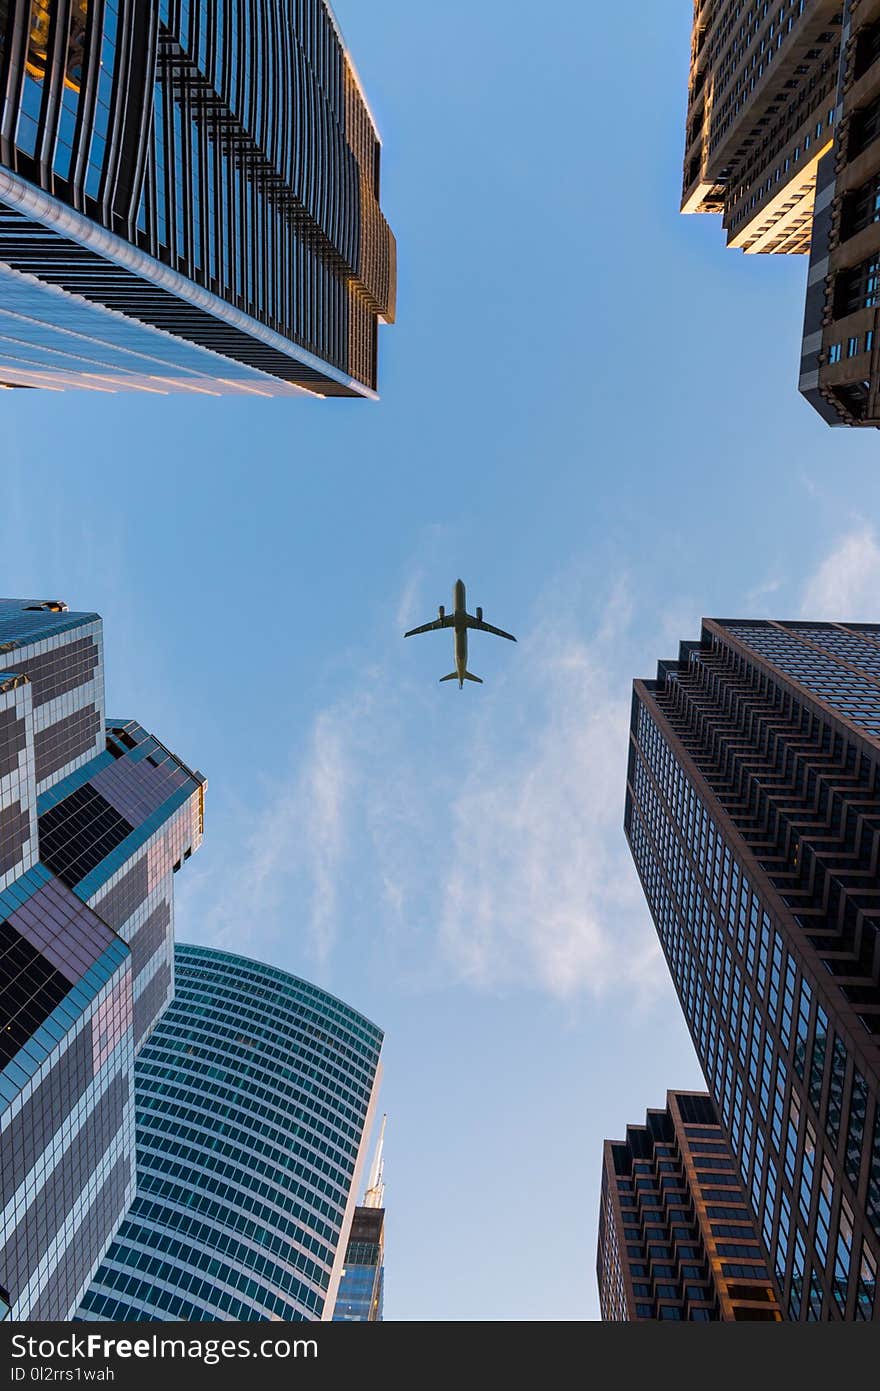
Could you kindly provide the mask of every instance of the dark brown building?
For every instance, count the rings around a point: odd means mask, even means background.
[[[777,1297],[730,1148],[724,1138],[713,1103],[706,1094],[669,1091],[665,1110],[648,1110],[644,1126],[628,1126],[625,1142],[605,1141],[604,1149],[597,1268],[603,1321],[625,1321],[649,1319],[703,1321],[782,1320]]]
[[[880,373],[876,319],[880,293],[880,0],[695,0],[682,201],[682,212],[721,212],[729,246],[751,253],[810,253],[799,389],[829,424],[880,425]]]
[[[724,1134],[731,1146],[787,1318],[877,1320],[876,1277],[880,1249],[880,626],[705,619],[699,641],[681,644],[678,660],[660,662],[655,681],[635,681],[625,818],[626,834]]]
[[[877,316],[880,303],[880,84],[880,1],[863,0],[844,6],[842,35],[843,43],[834,147],[820,161],[809,273],[800,384],[803,393],[830,424],[880,425],[880,372]]]

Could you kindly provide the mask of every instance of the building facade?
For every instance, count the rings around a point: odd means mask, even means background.
[[[777,0],[771,5],[752,0],[695,0],[689,83],[682,202],[683,213],[720,212],[729,246],[751,253],[809,252],[818,163],[833,143],[843,9],[842,0]]]
[[[851,1],[842,8],[842,46],[835,143],[819,164],[817,191],[803,339],[800,383],[802,392],[830,424],[880,426],[880,365],[877,315],[880,310],[880,42],[880,4]]]
[[[172,994],[173,873],[201,842],[204,782],[133,721],[107,719],[105,714],[102,623],[96,614],[71,613],[58,601],[0,600],[0,1190],[0,1300],[14,1319],[65,1319],[73,1313],[134,1192],[133,1060]]]
[[[695,0],[685,144],[682,211],[721,213],[729,245],[751,253],[810,253],[799,386],[803,394],[828,423],[835,425],[880,425],[880,342],[875,346],[880,290],[880,0]]]
[[[9,0],[0,2],[0,383],[10,386],[276,395],[305,391],[321,396],[375,396],[378,325],[393,320],[396,277],[394,240],[379,206],[380,144],[360,83],[326,0]]]
[[[317,1320],[332,1317],[345,1250],[342,1236],[351,1223],[378,1078],[382,1032],[359,1014],[321,990],[282,971],[236,955],[201,947],[177,946],[175,999],[136,1062],[138,1195],[83,1300],[77,1317],[84,1320]]]
[[[384,1302],[384,1209],[358,1206],[353,1216],[333,1317],[333,1321],[383,1321]]]
[[[706,1094],[669,1092],[665,1110],[648,1110],[644,1126],[628,1126],[625,1140],[604,1142],[597,1266],[602,1320],[782,1321],[774,1285],[767,1268],[733,1156],[723,1136],[713,1102]]]
[[[738,1167],[788,1319],[879,1319],[875,1280],[880,1252],[880,880],[880,626],[705,620],[699,642],[682,643],[678,660],[660,662],[656,679],[634,684],[625,820],[628,840],[708,1085]]]
[[[384,1308],[384,1172],[383,1149],[387,1116],[383,1118],[377,1150],[363,1204],[355,1209],[348,1234],[344,1261],[332,1321],[382,1321]]]

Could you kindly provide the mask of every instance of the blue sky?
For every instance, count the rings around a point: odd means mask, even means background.
[[[518,0],[414,6],[393,0],[335,4],[384,138],[383,205],[400,242],[399,324],[381,333],[381,402],[223,401],[4,393],[0,421],[4,503],[0,516],[0,591],[54,597],[104,614],[110,714],[136,717],[209,778],[205,845],[178,880],[177,936],[247,952],[327,986],[386,1028],[388,1258],[386,1316],[395,1320],[596,1318],[595,1249],[601,1143],[700,1075],[621,833],[630,683],[699,632],[701,615],[875,619],[879,579],[877,435],[828,429],[796,393],[806,261],[727,253],[717,219],[677,216],[691,3],[590,6],[562,0],[545,16]],[[403,629],[431,619],[460,574],[490,621],[518,634],[518,646],[475,637],[470,660],[484,687],[436,683],[452,664],[448,635],[402,641]]]

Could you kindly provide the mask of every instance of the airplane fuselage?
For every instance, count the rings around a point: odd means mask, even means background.
[[[455,621],[454,633],[455,665],[460,687],[464,684],[468,655],[466,595],[465,586],[461,580],[456,580],[453,592],[453,609]]]

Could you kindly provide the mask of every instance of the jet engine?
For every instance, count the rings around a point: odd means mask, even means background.
[[[438,610],[439,614],[439,617],[441,621],[445,618],[445,607],[441,605]]]
[[[478,622],[483,622],[483,611],[481,607],[476,607],[476,617]]]

